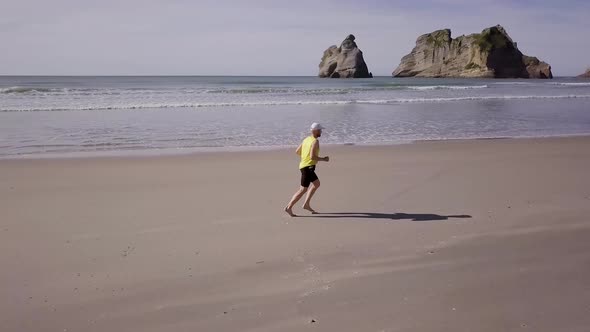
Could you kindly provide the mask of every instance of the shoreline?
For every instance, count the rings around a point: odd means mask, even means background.
[[[69,159],[138,158],[161,158],[179,156],[191,156],[205,154],[241,153],[256,152],[286,151],[297,146],[296,145],[288,146],[278,145],[276,146],[237,146],[215,147],[171,148],[158,148],[119,150],[97,151],[78,151],[59,153],[44,153],[0,156],[0,162],[4,161],[19,160],[38,160]],[[329,148],[352,147],[387,147],[412,144],[417,144],[433,142],[458,142],[506,140],[541,140],[567,138],[579,138],[590,137],[590,133],[584,134],[572,134],[537,136],[509,136],[487,137],[461,138],[405,140],[386,142],[365,143],[361,144],[353,143],[322,143],[322,147]]]

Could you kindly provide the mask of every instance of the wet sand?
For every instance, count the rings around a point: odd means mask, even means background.
[[[396,146],[357,146],[322,147],[332,161],[317,167],[322,184],[312,205],[323,214],[311,216],[296,208],[301,217],[290,218],[281,211],[298,185],[297,157],[291,150],[197,154],[181,156],[28,160],[0,160],[0,331],[398,331],[588,331],[590,317],[590,137],[563,138],[425,142]]]

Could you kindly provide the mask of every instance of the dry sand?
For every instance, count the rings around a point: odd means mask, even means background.
[[[313,206],[326,214],[289,219],[281,210],[298,186],[297,156],[290,150],[240,153],[203,153],[187,156],[0,161],[0,331],[381,331],[590,331],[590,137],[570,138],[428,142],[386,147],[322,147],[332,161],[317,168],[322,184]]]

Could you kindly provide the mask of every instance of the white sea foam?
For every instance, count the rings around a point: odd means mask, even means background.
[[[544,95],[540,96],[534,95],[522,95],[520,96],[477,96],[455,97],[429,98],[401,98],[382,100],[360,100],[356,103],[379,104],[410,103],[446,102],[470,101],[489,100],[523,100],[546,99],[560,99],[583,98],[590,98],[590,95]]]
[[[488,85],[473,85],[469,86],[447,85],[433,85],[431,86],[407,86],[408,89],[415,90],[439,90],[441,89],[458,90],[483,89],[488,88]]]
[[[429,85],[419,86],[394,84],[396,85],[374,86],[368,86],[345,88],[302,88],[280,87],[258,87],[236,88],[228,88],[180,89],[166,90],[139,88],[62,88],[30,87],[14,86],[0,89],[0,94],[36,94],[41,93],[51,95],[51,94],[60,95],[68,94],[75,95],[94,95],[98,96],[105,95],[159,95],[172,93],[176,93],[182,95],[191,95],[203,93],[212,94],[238,95],[265,94],[320,95],[338,95],[359,92],[391,90],[467,90],[488,88],[488,85]]]
[[[66,108],[60,107],[44,107],[22,108],[16,108],[10,109],[0,108],[0,112],[31,111],[67,111],[71,110],[76,111],[101,110],[125,110],[144,109],[167,108],[191,108],[214,107],[237,107],[241,106],[245,107],[252,106],[270,106],[293,105],[326,105],[349,104],[354,103],[354,101],[275,101],[245,102],[215,102],[193,103],[149,103],[129,105],[90,106],[75,106]]]
[[[408,103],[426,103],[449,102],[496,100],[524,100],[547,99],[555,99],[590,98],[590,95],[527,95],[509,96],[503,95],[501,96],[476,96],[428,98],[403,98],[381,99],[355,100],[305,100],[283,101],[263,101],[241,102],[210,102],[162,103],[145,103],[129,104],[97,105],[62,107],[27,107],[20,108],[0,107],[0,112],[37,111],[79,111],[102,110],[126,110],[147,109],[170,108],[197,108],[220,107],[241,107],[264,106],[312,105],[335,105],[358,104],[385,104]]]
[[[65,89],[61,88],[52,88],[30,87],[26,87],[14,86],[12,87],[4,88],[0,88],[0,93],[6,93],[4,94],[12,93],[16,94],[17,93],[40,92],[54,92],[65,91]]]
[[[505,82],[495,82],[491,84],[498,85],[533,85],[536,83],[526,82],[522,82],[509,81]]]
[[[555,85],[570,87],[590,87],[590,82],[557,82],[551,84]]]

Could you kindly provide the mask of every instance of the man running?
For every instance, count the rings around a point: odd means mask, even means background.
[[[292,217],[296,216],[292,210],[293,206],[300,200],[303,195],[307,192],[306,198],[304,202],[303,209],[307,210],[314,214],[317,212],[310,206],[310,202],[315,192],[320,186],[320,182],[318,177],[315,172],[315,168],[318,161],[329,162],[329,157],[319,157],[320,146],[318,138],[321,137],[323,127],[318,123],[313,123],[311,126],[311,135],[304,139],[295,151],[301,158],[299,166],[301,173],[301,186],[293,196],[291,200],[285,208],[284,211]],[[309,188],[311,183],[311,188]]]

